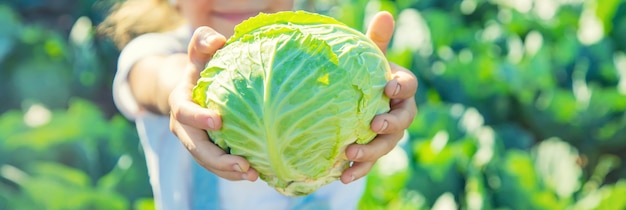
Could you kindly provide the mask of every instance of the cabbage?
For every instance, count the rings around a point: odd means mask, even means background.
[[[375,115],[389,111],[389,99],[383,93],[384,88],[391,76],[389,64],[375,44],[361,33],[327,16],[301,11],[291,11],[271,14],[260,14],[247,20],[236,26],[234,35],[228,39],[224,47],[218,50],[201,75],[193,92],[193,100],[200,105],[219,112],[222,116],[223,126],[219,131],[207,131],[213,142],[227,152],[246,158],[259,173],[260,178],[285,196],[296,196],[310,194],[322,186],[338,179],[341,174],[350,164],[344,153],[346,147],[353,143],[365,144],[372,140],[376,135],[370,128],[370,122]]]

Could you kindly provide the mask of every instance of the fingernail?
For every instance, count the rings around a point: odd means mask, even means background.
[[[205,46],[209,46],[213,41],[215,38],[214,34],[212,33],[206,33],[208,34],[204,34],[201,40],[201,44]]]
[[[394,96],[398,95],[400,91],[400,85],[397,81],[396,79],[396,86],[394,90],[393,95]]]
[[[234,166],[233,164],[233,169],[238,172],[242,172],[242,171],[241,167],[237,164],[235,164]]]
[[[208,118],[207,123],[207,124],[210,129],[214,129],[215,125],[214,119],[212,118]]]
[[[242,173],[241,178],[244,180],[248,180],[248,174],[246,173]]]
[[[353,175],[352,174],[348,183],[350,183],[354,181],[355,180],[355,176]]]
[[[362,157],[363,154],[362,149],[358,149],[355,155],[355,158],[353,159],[358,160]]]
[[[382,125],[380,129],[379,128],[379,132],[385,131],[385,130],[388,126],[388,122],[385,120],[384,120]]]

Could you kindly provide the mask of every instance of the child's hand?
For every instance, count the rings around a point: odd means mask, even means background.
[[[226,154],[221,148],[211,142],[205,130],[218,130],[221,126],[221,119],[217,112],[201,107],[191,100],[192,89],[195,85],[204,66],[210,59],[217,50],[224,46],[225,40],[223,36],[212,29],[207,27],[200,27],[194,33],[188,48],[189,62],[182,80],[174,89],[171,93],[169,99],[169,104],[171,109],[170,126],[171,131],[176,135],[181,142],[189,151],[197,162],[208,170],[223,178],[231,180],[245,180],[254,181],[258,178],[258,174],[243,157]]]
[[[354,144],[349,146],[346,150],[346,154],[349,159],[354,162],[351,167],[343,172],[340,180],[344,183],[348,183],[364,176],[369,172],[376,161],[382,156],[386,154],[393,149],[404,134],[404,130],[409,127],[417,112],[417,109],[414,98],[417,88],[417,79],[410,71],[392,63],[391,65],[392,75],[393,79],[387,83],[385,90],[385,94],[391,98],[391,109],[388,113],[377,115],[371,123],[371,129],[379,134],[374,140],[369,143],[364,145]],[[381,50],[385,52],[393,33],[394,27],[394,21],[392,16],[386,12],[381,12],[374,16],[368,29],[367,36],[376,43]]]

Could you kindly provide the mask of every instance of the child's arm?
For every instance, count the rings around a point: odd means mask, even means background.
[[[169,114],[170,109],[168,102],[168,97],[172,90],[180,81],[183,70],[188,61],[186,54],[175,54],[171,55],[156,55],[143,58],[137,61],[130,71],[128,77],[128,81],[134,98],[139,106],[153,113],[164,115]]]
[[[134,39],[123,48],[119,57],[118,64],[118,69],[113,83],[113,94],[114,100],[119,110],[128,118],[133,119],[142,111],[147,111],[156,114],[165,115],[169,114],[168,98],[173,87],[179,83],[184,68],[188,62],[186,52],[179,49],[184,48],[178,40],[170,35],[154,33],[140,35]]]

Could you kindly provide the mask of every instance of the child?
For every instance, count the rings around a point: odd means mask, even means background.
[[[232,35],[234,26],[244,20],[261,12],[269,13],[293,9],[294,0],[130,0],[119,5],[101,26],[107,34],[111,35],[122,50],[118,62],[118,70],[113,84],[114,100],[120,111],[127,117],[135,121],[145,154],[157,209],[301,209],[306,208],[355,209],[364,189],[364,177],[376,160],[393,148],[413,119],[417,111],[413,97],[417,87],[417,79],[407,70],[392,64],[393,78],[386,86],[385,92],[391,99],[391,112],[376,116],[371,123],[372,130],[380,134],[367,145],[351,145],[346,150],[347,156],[354,164],[341,175],[341,182],[333,182],[308,196],[293,198],[283,196],[258,178],[258,174],[244,158],[227,154],[211,142],[204,130],[218,130],[222,124],[218,113],[200,107],[191,101],[191,90],[204,67],[215,51],[222,47],[227,36]],[[393,18],[387,13],[381,13],[373,18],[367,35],[384,51],[393,33]]]

